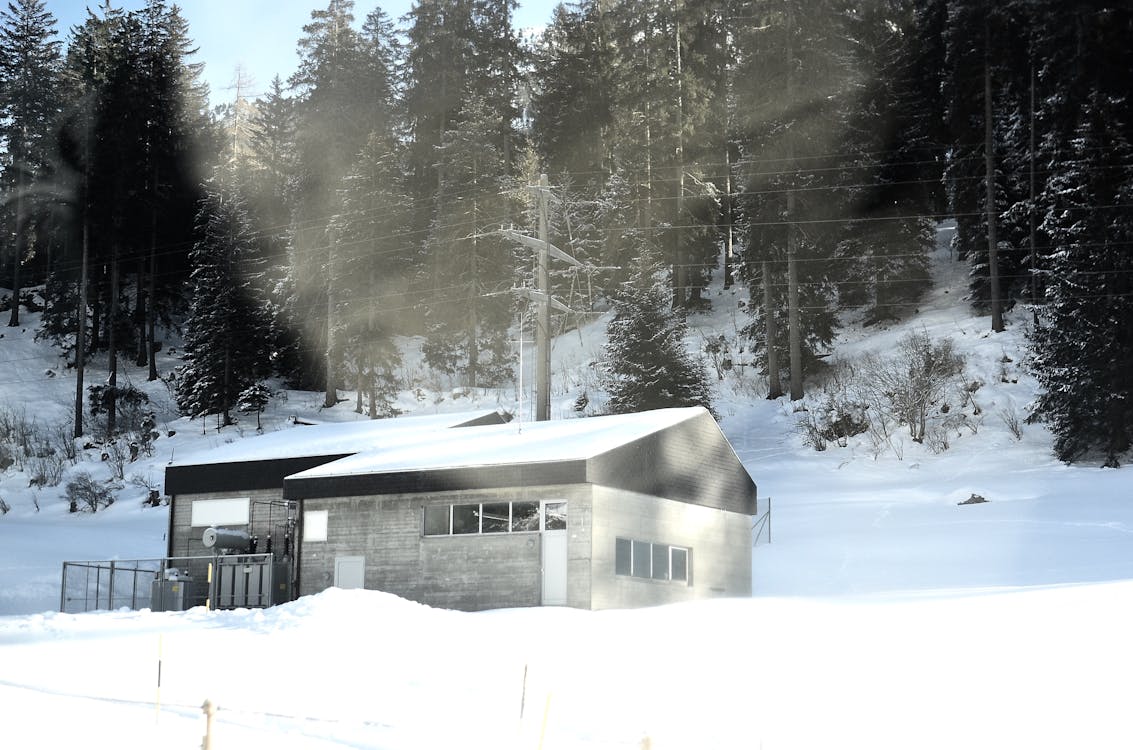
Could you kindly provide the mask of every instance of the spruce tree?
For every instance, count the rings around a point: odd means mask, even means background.
[[[740,272],[754,290],[769,286],[771,305],[751,305],[754,321],[746,330],[760,350],[775,347],[780,364],[788,365],[790,352],[797,351],[798,365],[790,367],[792,398],[801,398],[803,378],[815,370],[819,356],[833,339],[837,308],[837,266],[830,262],[840,232],[839,225],[849,214],[838,193],[839,100],[847,85],[840,20],[833,3],[782,0],[744,9],[754,17],[738,43],[741,50],[735,91],[745,166],[740,172],[743,210],[748,231]],[[774,316],[774,340],[768,341],[767,316]],[[792,317],[797,323],[792,347]]]
[[[198,240],[190,253],[193,266],[189,286],[190,309],[185,324],[184,363],[177,372],[177,402],[181,412],[191,417],[216,414],[221,425],[232,424],[231,410],[244,390],[267,375],[270,352],[260,332],[266,330],[261,290],[257,288],[261,270],[253,262],[255,246],[243,198],[235,188],[234,175],[230,172],[215,175],[210,181],[198,215]]]
[[[643,244],[634,264],[635,270],[629,281],[622,285],[614,299],[614,315],[607,327],[608,341],[606,347],[607,364],[602,384],[609,396],[607,407],[611,413],[629,413],[658,408],[700,406],[711,409],[711,391],[703,364],[686,350],[687,324],[682,311],[673,309],[671,292],[655,251]]]
[[[846,70],[852,71],[850,84],[839,101],[838,124],[842,136],[837,146],[839,177],[837,199],[845,207],[847,220],[836,243],[838,306],[861,311],[861,318],[866,325],[885,320],[895,320],[910,311],[930,285],[928,252],[934,247],[932,189],[922,189],[922,181],[934,179],[931,171],[916,169],[928,154],[918,153],[916,138],[924,139],[910,115],[921,112],[920,90],[907,80],[905,52],[915,32],[911,1],[875,3],[845,17],[844,29],[856,43],[843,53]]]
[[[342,212],[334,221],[339,243],[339,267],[342,277],[338,320],[348,366],[352,369],[357,392],[357,412],[362,413],[364,397],[368,402],[365,411],[373,418],[391,416],[397,413],[394,403],[398,391],[397,372],[402,359],[392,333],[403,328],[398,310],[404,309],[412,267],[408,259],[413,240],[403,232],[408,203],[403,191],[404,171],[403,150],[391,134],[374,133],[361,151],[341,190]]]
[[[46,201],[32,199],[35,184],[47,176],[52,148],[51,137],[59,117],[60,43],[55,37],[55,17],[46,9],[43,0],[16,0],[0,11],[0,140],[5,145],[0,163],[5,192],[15,197],[9,204],[12,246],[6,249],[11,258],[12,303],[8,326],[18,326],[21,289],[21,269],[24,264],[29,237],[42,222],[33,219],[36,213],[43,213]]]
[[[423,351],[430,366],[447,373],[458,374],[472,387],[498,384],[510,376],[512,356],[508,332],[515,306],[511,294],[517,261],[510,246],[495,230],[509,222],[516,212],[502,189],[507,170],[504,157],[492,144],[497,122],[485,102],[474,96],[460,113],[459,123],[447,132],[438,152],[438,165],[442,182],[435,198],[434,219],[425,248],[431,263],[425,270],[434,293],[425,302],[426,341]]]
[[[1041,229],[1052,245],[1042,261],[1046,300],[1034,333],[1035,369],[1043,389],[1036,412],[1048,421],[1055,436],[1054,449],[1060,458],[1069,461],[1098,454],[1106,465],[1117,466],[1133,445],[1133,273],[1133,220],[1127,207],[1133,202],[1133,112],[1128,95],[1127,70],[1133,59],[1126,41],[1133,28],[1133,15],[1128,8],[1112,6],[1099,10],[1051,6],[1042,20],[1043,79],[1065,96],[1044,98],[1040,115],[1044,126],[1043,160],[1053,166],[1039,199],[1043,220]]]

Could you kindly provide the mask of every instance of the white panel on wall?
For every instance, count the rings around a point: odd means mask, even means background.
[[[250,498],[193,500],[191,511],[191,527],[245,525],[249,523],[250,513]]]
[[[303,542],[327,542],[329,510],[304,511],[303,526]]]

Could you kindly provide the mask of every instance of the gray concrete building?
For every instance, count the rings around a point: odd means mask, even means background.
[[[273,464],[273,487],[252,487],[246,480],[239,494],[217,478],[235,473],[225,461],[181,466],[167,474],[167,492],[173,496],[169,554],[196,552],[204,522],[257,537],[256,551],[265,552],[264,532],[255,533],[257,507],[262,518],[274,508],[287,515],[270,550],[291,560],[290,595],[313,594],[332,586],[382,590],[433,606],[468,610],[547,605],[594,609],[642,606],[720,596],[751,595],[751,527],[756,508],[756,487],[710,414],[700,407],[547,422],[473,425],[458,429],[412,428],[408,419],[403,433],[383,444],[305,466]]]

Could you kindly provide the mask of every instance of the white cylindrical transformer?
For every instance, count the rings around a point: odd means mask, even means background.
[[[241,552],[247,552],[251,547],[251,538],[246,532],[221,528],[209,527],[203,532],[202,542],[205,547]]]

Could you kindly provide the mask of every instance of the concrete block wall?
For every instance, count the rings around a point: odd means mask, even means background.
[[[172,526],[172,533],[169,550],[171,556],[185,556],[212,555],[215,551],[202,546],[201,537],[206,527],[190,527],[192,504],[194,500],[207,500],[241,498],[248,498],[252,501],[282,501],[282,489],[270,489],[267,490],[233,491],[177,495],[173,497],[171,506]]]
[[[750,596],[752,592],[751,567],[751,516],[598,486],[594,488],[593,511],[592,589],[591,606],[596,609],[648,606],[715,597]],[[688,583],[653,580],[615,574],[615,541],[618,537],[646,542],[690,548]]]
[[[422,535],[423,508],[428,505],[515,501],[566,500],[568,504],[568,606],[589,607],[590,540],[588,531],[590,487],[586,485],[563,486],[303,500],[302,511],[327,510],[327,541],[300,543],[300,594],[313,594],[334,585],[334,558],[348,556],[365,556],[365,587],[395,594],[427,605],[473,611],[496,608],[540,605],[542,585],[539,532],[526,532],[428,537]]]

